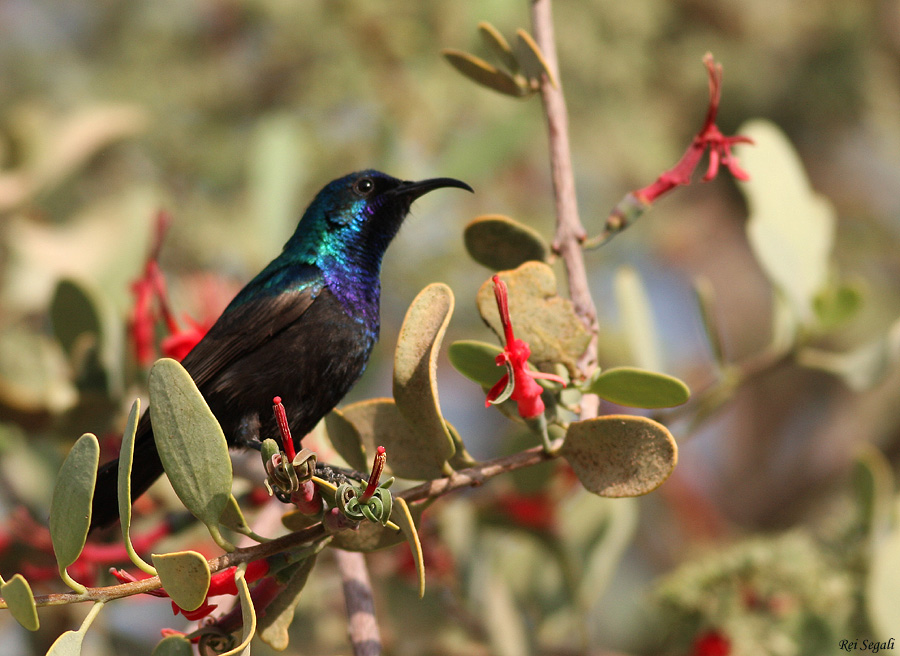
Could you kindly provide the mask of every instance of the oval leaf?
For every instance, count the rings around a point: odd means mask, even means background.
[[[650,409],[673,407],[687,402],[690,397],[690,391],[686,384],[677,378],[664,374],[631,367],[618,367],[603,371],[592,380],[586,391],[597,395],[618,405]]]
[[[218,534],[218,522],[230,498],[232,482],[232,468],[225,437],[219,424],[188,373],[177,361],[166,358],[157,361],[151,369],[149,382],[151,419],[160,458],[174,490],[186,507],[207,526],[215,538]]]
[[[495,357],[503,351],[499,346],[475,340],[460,340],[451,344],[448,349],[448,358],[453,367],[464,376],[484,387],[492,387],[505,372],[505,368],[496,364]]]
[[[436,373],[437,361],[441,344],[454,308],[454,298],[451,289],[443,283],[434,283],[422,290],[413,301],[408,310],[400,331],[394,357],[393,394],[397,408],[419,438],[430,439],[430,444],[422,444],[433,451],[433,459],[442,458],[445,462],[455,453],[455,444],[445,424],[439,404]],[[393,453],[389,452],[389,458],[393,459]]]
[[[486,215],[475,218],[464,229],[464,243],[469,254],[476,262],[496,271],[514,269],[528,261],[547,261],[551,248],[537,231],[508,217],[500,215]]]
[[[449,63],[461,73],[475,82],[506,95],[520,97],[529,92],[519,85],[513,77],[507,73],[500,70],[481,59],[465,52],[446,48],[442,53]]]
[[[576,314],[570,301],[558,295],[555,275],[551,267],[544,263],[531,261],[526,263],[514,270],[500,273],[499,277],[509,285],[509,309],[516,337],[525,340],[531,348],[531,361],[539,368],[552,371],[557,362],[565,365],[572,377],[576,375],[576,362],[590,342],[590,334]],[[503,338],[503,331],[495,299],[492,280],[488,279],[480,288],[477,295],[478,309],[483,319],[499,337]]]
[[[610,415],[571,423],[560,452],[567,460],[586,489],[600,496],[611,497],[630,497],[645,494],[657,488],[672,473],[677,461],[677,445],[668,430],[662,425],[647,418],[625,415]]]
[[[530,80],[540,83],[542,73],[546,75],[553,87],[558,87],[557,81],[544,55],[532,37],[524,29],[518,29],[515,54],[521,69]]]
[[[505,66],[513,73],[518,72],[518,63],[507,41],[495,27],[486,21],[478,22],[478,29],[485,43],[498,57],[504,66]]]
[[[418,577],[419,585],[419,599],[423,598],[425,590],[425,574],[423,554],[421,545],[412,513],[406,501],[401,497],[395,497],[397,512],[392,512],[391,516],[395,518],[395,523],[399,525],[409,544],[414,560]]]
[[[65,351],[71,357],[75,349],[76,343],[81,336],[86,333],[94,335],[97,340],[101,339],[102,322],[95,302],[88,291],[81,284],[69,279],[63,279],[58,282],[50,305],[50,318],[54,333]]]
[[[83,593],[85,588],[71,579],[65,571],[79,556],[84,546],[89,531],[93,497],[99,460],[99,442],[93,434],[88,433],[81,436],[74,445],[59,470],[51,502],[49,525],[51,539],[61,575],[68,585],[79,593]]]
[[[813,300],[828,282],[836,221],[834,210],[827,200],[812,190],[802,163],[793,146],[784,134],[773,123],[757,120],[740,127],[737,132],[754,140],[753,146],[736,146],[736,153],[751,180],[738,184],[747,199],[750,215],[746,225],[749,241],[755,255],[773,285],[783,292],[792,307],[795,320],[808,324],[813,318]]]
[[[246,566],[238,568],[235,577],[235,582],[237,586],[239,595],[242,614],[242,642],[232,649],[219,655],[221,656],[250,656],[250,643],[256,631],[257,619],[255,609],[250,594],[250,590],[245,578],[245,572]]]
[[[187,611],[195,610],[203,604],[206,598],[210,583],[211,577],[209,566],[203,555],[195,551],[182,551],[165,554],[152,554],[152,560],[163,587],[166,592],[178,606]]]
[[[416,480],[426,480],[443,476],[445,463],[448,457],[448,450],[431,436],[420,431],[414,431],[405,420],[392,399],[383,398],[366,400],[346,406],[342,411],[345,418],[352,423],[360,435],[367,452],[374,453],[376,445],[385,446],[387,453],[387,462],[386,469],[398,477]],[[366,471],[371,463],[362,470]]]
[[[120,522],[125,546],[130,559],[138,568],[152,576],[156,575],[155,569],[137,554],[130,539],[131,505],[131,475],[133,464],[134,447],[138,421],[140,417],[140,399],[136,399],[133,404],[127,420],[120,449],[118,465],[118,501]]]
[[[370,465],[367,461],[363,444],[359,433],[351,422],[347,420],[339,409],[333,409],[325,418],[326,431],[330,442],[341,457],[352,467],[358,471],[366,471]]]
[[[39,623],[34,597],[29,584],[22,575],[17,573],[8,581],[0,585],[0,594],[3,598],[14,619],[25,628],[30,631],[38,631]]]

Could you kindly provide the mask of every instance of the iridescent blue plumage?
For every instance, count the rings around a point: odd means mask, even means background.
[[[380,268],[385,251],[408,213],[412,200],[440,186],[472,189],[458,180],[443,178],[408,183],[371,169],[346,176],[327,184],[312,201],[280,255],[240,291],[210,330],[182,361],[219,421],[231,446],[255,446],[264,438],[280,438],[272,412],[272,397],[281,395],[293,434],[302,437],[341,400],[364,370],[379,331]],[[132,497],[141,495],[162,472],[148,413],[144,414],[138,427],[132,482]],[[99,470],[91,526],[110,524],[118,515],[115,460]]]

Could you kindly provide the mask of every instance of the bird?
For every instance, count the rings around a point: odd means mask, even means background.
[[[337,178],[321,189],[307,208],[280,254],[239,291],[209,330],[181,361],[220,424],[231,448],[258,448],[267,437],[280,442],[280,433],[271,407],[274,396],[281,396],[293,435],[305,435],[338,404],[363,373],[380,330],[380,273],[383,256],[407,216],[413,201],[436,188],[455,187],[474,192],[466,183],[448,176],[408,182],[371,169]],[[144,493],[164,471],[152,432],[149,411],[138,422],[131,482],[132,501]],[[91,529],[109,526],[118,519],[117,459],[98,469],[91,515]]]

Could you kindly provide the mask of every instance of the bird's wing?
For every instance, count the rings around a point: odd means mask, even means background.
[[[269,267],[244,288],[200,341],[181,362],[201,390],[223,370],[261,347],[275,335],[299,320],[323,289],[324,283],[321,272],[314,266],[291,267],[290,271]],[[286,290],[275,293],[265,293],[269,285]],[[289,274],[291,285],[282,285]],[[247,292],[253,288],[259,293],[254,296]]]

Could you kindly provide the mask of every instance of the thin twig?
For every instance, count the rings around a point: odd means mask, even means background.
[[[380,633],[376,619],[372,589],[364,554],[357,552],[350,552],[339,549],[332,549],[341,576],[348,621],[348,633],[353,649],[354,656],[378,656],[382,649]]]
[[[562,258],[567,273],[569,292],[576,313],[591,333],[591,341],[578,362],[579,371],[587,379],[597,366],[597,341],[598,327],[596,309],[589,288],[582,247],[586,233],[579,216],[568,134],[568,120],[565,99],[560,83],[556,85],[544,74],[541,81],[541,94],[548,127],[549,152],[556,210],[556,232],[553,245],[554,251]],[[551,72],[558,82],[560,78],[553,26],[551,0],[533,0],[531,7],[534,37]],[[581,402],[581,419],[597,416],[599,408],[599,398],[594,395],[584,395]]]

